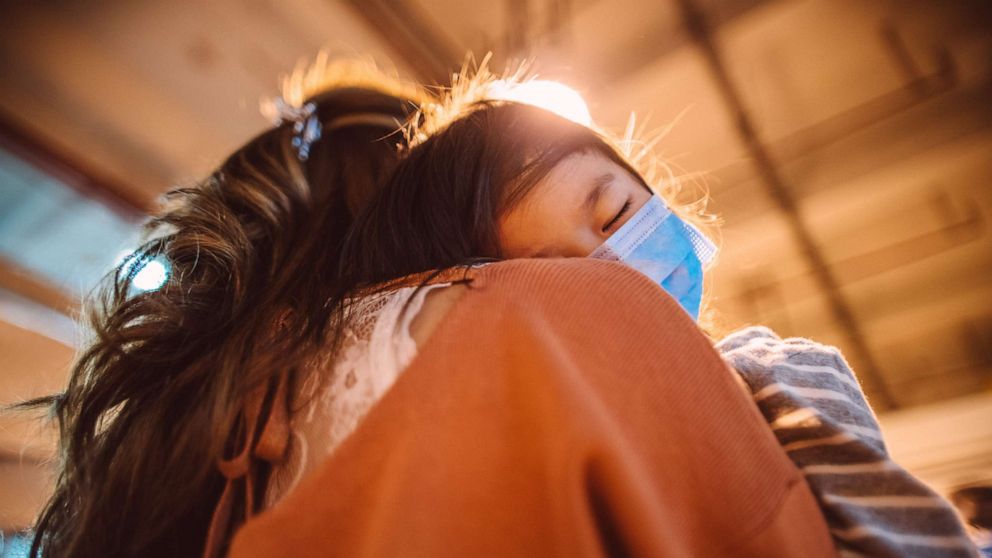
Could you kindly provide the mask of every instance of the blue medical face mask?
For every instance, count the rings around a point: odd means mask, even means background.
[[[619,261],[641,272],[657,283],[667,292],[678,301],[694,320],[698,320],[703,288],[703,268],[716,254],[716,246],[697,229],[674,214],[658,195],[654,194],[625,224],[588,256],[593,258]]]

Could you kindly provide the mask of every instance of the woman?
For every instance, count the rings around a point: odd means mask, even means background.
[[[333,363],[322,367],[330,376],[328,391],[294,417],[273,413],[258,425],[264,433],[294,432],[312,449],[334,445],[323,459],[291,460],[279,474],[300,479],[297,485],[273,485],[266,496],[273,505],[234,533],[230,556],[558,556],[649,555],[834,556],[835,552],[816,501],[751,404],[686,312],[634,269],[612,262],[577,258],[492,260],[502,257],[497,214],[507,192],[523,193],[521,166],[552,168],[583,146],[623,164],[623,158],[586,129],[565,126],[540,110],[514,106],[510,129],[491,127],[493,112],[477,111],[412,149],[392,179],[357,219],[342,252],[334,325],[339,343]],[[458,157],[438,159],[435,155],[453,148]],[[699,412],[702,401],[718,412]]]
[[[499,113],[473,111],[458,135],[439,133],[412,151],[400,170],[339,243],[347,218],[341,185],[364,184],[357,192],[374,191],[379,169],[389,170],[391,153],[381,141],[391,120],[405,115],[410,103],[348,104],[344,113],[323,113],[333,94],[286,109],[286,122],[231,157],[213,177],[160,219],[166,233],[139,251],[139,259],[164,253],[172,265],[171,281],[158,293],[129,296],[130,266],[124,265],[97,329],[98,341],[81,357],[66,393],[54,402],[63,426],[64,461],[55,494],[38,524],[37,546],[54,555],[181,555],[222,553],[236,528],[231,555],[535,554],[830,555],[834,550],[808,490],[685,312],[629,266],[579,259],[518,260],[462,269],[459,264],[500,259],[513,249],[501,220],[515,207],[527,207],[540,182],[574,154],[590,149],[631,173],[621,156],[585,129],[570,128],[532,109],[509,107],[523,116],[504,134],[481,118]],[[715,402],[720,413],[694,413],[701,400]],[[270,510],[252,519],[264,499]]]
[[[355,352],[373,357],[388,355],[377,366],[361,365],[361,357],[343,361],[338,377],[365,378],[364,395],[354,416],[361,416],[383,397],[443,318],[465,292],[466,286],[444,288],[455,275],[431,284],[432,293],[417,289],[416,274],[487,261],[524,258],[592,258],[618,261],[637,270],[674,298],[689,317],[698,318],[702,297],[702,269],[715,250],[702,233],[673,213],[620,151],[595,132],[535,107],[471,99],[462,107],[457,96],[439,111],[442,119],[428,119],[421,138],[356,222],[342,250],[340,282],[332,306],[352,310],[346,298],[357,292],[399,310],[382,315],[359,306],[358,315],[377,323],[368,343]],[[729,337],[717,346],[743,379],[791,460],[803,470],[829,521],[838,550],[881,556],[972,556],[974,552],[948,503],[889,460],[876,421],[850,369],[836,350],[805,340],[782,340],[766,329],[752,328]],[[340,315],[338,338],[348,337],[349,317]],[[249,532],[240,535],[257,549],[260,537]],[[579,264],[566,268],[577,274],[588,273]],[[348,393],[346,386],[335,390],[332,400]],[[325,470],[339,466],[333,458]],[[413,300],[410,314],[401,312]],[[307,507],[298,497],[293,505]]]
[[[63,394],[20,405],[50,405],[60,424],[59,462],[55,488],[37,523],[31,555],[62,556],[193,556],[203,552],[208,528],[226,533],[257,508],[255,496],[216,469],[217,458],[238,449],[227,447],[247,401],[283,371],[295,373],[321,343],[328,310],[324,305],[344,238],[355,213],[397,162],[397,129],[426,97],[419,90],[357,62],[328,63],[322,58],[307,71],[299,71],[286,82],[284,98],[273,107],[281,122],[238,149],[199,185],[169,192],[166,209],[147,226],[151,237],[107,282],[90,318],[95,335],[75,364]],[[166,259],[170,270],[169,281],[156,291],[138,292],[131,285],[140,263],[153,258]],[[253,474],[265,476],[265,461],[253,464]]]

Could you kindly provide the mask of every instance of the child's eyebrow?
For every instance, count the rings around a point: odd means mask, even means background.
[[[582,209],[588,212],[592,211],[608,186],[613,182],[615,176],[612,172],[608,172],[596,177],[593,181],[593,188],[587,196],[582,205]]]

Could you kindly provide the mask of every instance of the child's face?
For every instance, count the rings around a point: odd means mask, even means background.
[[[504,257],[511,258],[538,257],[586,257],[627,221],[653,194],[625,169],[598,152],[580,152],[565,158],[532,189],[523,200],[500,220],[500,242]]]

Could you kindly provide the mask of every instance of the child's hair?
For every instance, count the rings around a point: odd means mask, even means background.
[[[682,181],[650,154],[652,142],[636,142],[631,129],[623,140],[617,140],[601,130],[575,122],[536,106],[491,99],[488,89],[497,82],[501,90],[526,80],[519,73],[499,80],[483,66],[472,75],[457,75],[451,90],[440,102],[423,106],[420,117],[411,120],[408,128],[409,148],[390,179],[359,216],[342,249],[343,287],[377,284],[412,273],[464,264],[483,259],[501,259],[497,227],[500,217],[517,205],[562,159],[579,152],[598,152],[630,172],[650,189],[660,194],[683,218],[706,227],[714,220],[704,213],[705,196],[687,204],[679,203]]]
[[[283,99],[275,107],[284,120],[234,152],[203,183],[167,193],[165,209],[147,224],[147,241],[102,283],[87,312],[94,338],[80,352],[63,393],[22,403],[15,408],[49,407],[59,425],[59,451],[54,492],[38,518],[31,556],[193,556],[202,552],[208,525],[225,480],[216,467],[248,394],[297,364],[322,340],[329,310],[324,304],[335,281],[341,244],[357,210],[387,176],[398,159],[399,129],[425,99],[421,91],[358,61],[329,62],[323,57],[286,79]],[[159,289],[140,293],[133,287],[138,264],[156,258],[166,260],[170,276]],[[306,109],[324,129],[319,138],[307,137],[306,154],[301,155],[300,120],[290,116]],[[270,333],[276,319],[282,328],[278,341]]]

